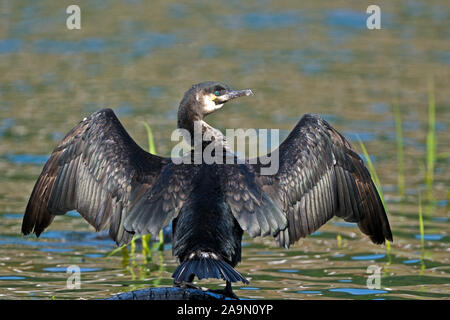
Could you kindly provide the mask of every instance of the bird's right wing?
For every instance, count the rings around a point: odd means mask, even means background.
[[[55,149],[46,163],[34,187],[25,212],[22,225],[22,233],[27,234],[33,232],[38,236],[52,221],[55,215],[60,215],[75,209],[98,231],[109,227],[109,234],[119,244],[127,243],[134,233],[142,231],[135,222],[144,216],[147,229],[156,232],[166,225],[178,212],[190,187],[180,188],[187,181],[181,181],[184,177],[173,173],[187,168],[181,167],[174,169],[169,159],[150,154],[140,148],[128,134],[111,109],[103,109],[87,117],[71,130]],[[155,195],[153,201],[147,200]],[[158,191],[153,190],[156,184]],[[147,224],[151,222],[151,229]]]

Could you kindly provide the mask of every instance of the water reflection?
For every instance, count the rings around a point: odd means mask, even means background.
[[[70,248],[42,248],[38,250],[41,250],[39,251],[46,252],[69,252],[74,250]]]
[[[48,268],[43,268],[43,271],[54,272],[58,272],[67,273],[67,267],[46,267]],[[91,268],[83,267],[79,269],[81,273],[87,272],[91,272],[103,270],[100,268]]]
[[[300,12],[292,11],[287,11],[285,12],[254,12],[242,14],[230,15],[223,17],[221,21],[222,26],[226,29],[259,29],[284,28],[291,27],[295,26],[304,21],[304,20],[301,16]]]
[[[4,40],[0,40],[0,54],[9,54],[17,52],[21,50],[23,45],[23,41],[19,39],[2,39]]]
[[[373,255],[352,256],[351,259],[353,260],[375,260],[380,259],[386,257],[386,255],[384,254],[375,254]]]
[[[48,160],[49,156],[50,155],[44,155],[24,154],[8,154],[4,157],[9,161],[19,165],[28,164],[38,165],[42,165]]]
[[[50,40],[36,40],[33,44],[33,48],[36,53],[55,54],[67,54],[90,53],[99,53],[104,51],[108,49],[108,44],[104,39],[90,38],[77,41],[72,41]]]
[[[21,280],[25,279],[25,277],[13,276],[0,276],[0,280]]]
[[[378,294],[387,293],[387,291],[383,290],[363,289],[353,288],[339,288],[335,289],[331,289],[328,291],[333,292],[345,293],[353,295],[373,295]]]
[[[272,239],[243,239],[243,258],[237,269],[252,280],[250,286],[236,286],[236,293],[243,298],[307,299],[340,298],[449,298],[445,288],[448,283],[448,164],[449,92],[447,87],[450,58],[448,50],[450,10],[443,0],[431,3],[408,1],[383,5],[382,31],[368,32],[365,28],[365,9],[341,3],[329,8],[319,3],[302,4],[297,1],[278,3],[268,1],[185,4],[168,1],[128,1],[125,11],[119,3],[99,1],[88,3],[82,32],[70,33],[65,29],[65,9],[59,3],[2,1],[4,31],[0,36],[0,216],[0,297],[5,298],[101,298],[140,287],[172,285],[171,275],[177,264],[168,242],[164,251],[149,256],[139,247],[107,257],[115,245],[105,232],[96,235],[76,211],[56,217],[50,229],[38,238],[20,236],[21,216],[34,183],[55,144],[84,116],[103,107],[112,107],[132,137],[142,146],[146,146],[146,133],[139,121],[148,121],[154,130],[158,153],[170,155],[170,134],[176,126],[177,105],[183,93],[191,84],[204,80],[222,80],[235,87],[251,87],[256,94],[253,100],[227,105],[223,113],[211,116],[212,123],[219,128],[279,128],[282,141],[304,112],[319,113],[353,142],[359,136],[366,144],[382,181],[395,240],[389,248],[372,245],[358,230],[355,224],[336,219],[288,250],[277,248]],[[433,75],[436,85],[437,119],[436,126],[437,148],[435,201],[425,216],[425,247],[421,248],[416,202],[418,192],[423,186],[423,165],[426,148],[426,80]],[[402,109],[407,186],[405,199],[398,197],[396,140],[392,104],[396,96]],[[76,264],[84,270],[82,290],[74,292],[65,288],[65,266]],[[366,288],[367,267],[374,264],[382,268],[382,289],[371,291]],[[223,286],[222,281],[208,280],[196,284],[214,288]]]
[[[414,264],[419,263],[422,261],[419,259],[411,259],[403,261],[403,263],[408,264]]]
[[[307,290],[301,290],[303,291],[298,291],[295,293],[308,294],[320,294],[323,292],[319,291]]]
[[[436,241],[441,240],[444,236],[445,235],[435,234],[424,234],[423,236],[424,240],[432,241]],[[417,239],[421,239],[421,235],[419,234],[417,234],[413,236]]]

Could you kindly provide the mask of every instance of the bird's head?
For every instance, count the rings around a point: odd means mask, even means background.
[[[192,86],[185,94],[180,104],[178,112],[179,127],[185,127],[182,125],[180,126],[180,121],[191,121],[202,120],[207,115],[221,108],[226,102],[239,97],[253,95],[253,93],[250,89],[240,90],[233,90],[228,86],[219,82],[207,81]]]

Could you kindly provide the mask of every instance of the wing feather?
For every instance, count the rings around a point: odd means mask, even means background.
[[[170,162],[171,160],[147,153],[136,144],[123,127],[111,109],[103,109],[87,117],[71,130],[55,149],[46,163],[35,185],[27,205],[22,225],[22,233],[27,234],[33,232],[38,236],[49,226],[55,215],[65,214],[68,210],[76,210],[97,230],[103,230],[109,226],[109,234],[118,243],[127,243],[131,238],[133,233],[148,230],[155,232],[169,222],[176,214],[183,200],[187,198],[182,189],[172,193],[170,199],[161,198],[149,200],[155,193],[151,190],[158,184],[159,195],[165,193],[170,185],[160,180],[160,173]],[[129,212],[140,212],[147,227],[143,230],[139,227],[129,228],[135,221],[128,219]],[[165,207],[162,212],[154,212],[161,207]],[[149,228],[148,223],[154,224]]]
[[[319,116],[307,114],[303,117],[278,149],[280,162],[278,173],[270,179],[259,174],[256,180],[268,196],[273,199],[282,210],[287,219],[286,229],[279,225],[280,232],[275,237],[280,246],[288,247],[300,238],[311,234],[335,215],[349,222],[357,222],[362,232],[368,235],[374,243],[382,243],[387,239],[392,241],[392,235],[384,207],[368,171],[363,162],[347,140]],[[259,164],[251,166],[258,175],[262,166]]]

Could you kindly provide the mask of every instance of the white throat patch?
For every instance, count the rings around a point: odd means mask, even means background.
[[[197,93],[196,98],[196,100],[200,102],[204,107],[204,109],[208,114],[216,110],[221,108],[223,106],[223,102],[222,104],[216,104],[213,99],[215,98],[215,95],[213,94],[203,95],[199,96]]]

